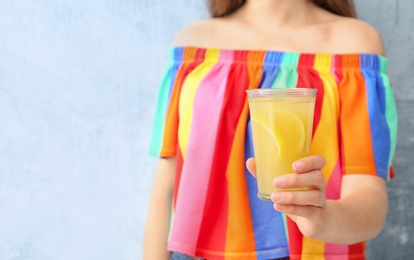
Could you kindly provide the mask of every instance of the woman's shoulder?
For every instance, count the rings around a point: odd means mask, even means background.
[[[382,40],[380,35],[378,31],[370,24],[364,21],[354,18],[340,17],[334,21],[336,22],[331,23],[330,28],[331,33],[333,37],[331,38],[334,45],[338,46],[343,53],[369,53],[381,55],[384,55],[384,48]]]
[[[316,49],[320,52],[326,51],[330,53],[368,53],[384,55],[384,48],[382,40],[377,30],[367,22],[354,18],[343,17],[324,13],[327,15],[317,23],[314,30],[309,30],[321,41],[314,41],[321,45]],[[177,33],[173,42],[173,46],[188,47],[193,47],[230,46],[234,45],[234,39],[230,35],[234,32],[236,39],[237,31],[240,27],[235,26],[231,19],[217,18],[210,18],[192,23],[182,29]],[[312,44],[308,42],[309,47]]]
[[[200,47],[209,45],[209,41],[214,37],[214,31],[216,31],[216,28],[223,24],[223,19],[219,18],[211,18],[209,19],[201,20],[190,24],[180,30],[176,35],[173,42],[173,46],[200,46]]]

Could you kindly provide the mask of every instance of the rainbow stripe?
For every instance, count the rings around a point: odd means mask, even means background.
[[[268,259],[288,256],[292,259],[364,259],[365,242],[354,245],[338,245],[325,243],[303,237],[294,222],[272,209],[272,204],[257,199],[257,181],[245,170],[245,160],[253,155],[252,136],[245,90],[255,88],[318,88],[317,95],[311,153],[323,154],[328,161],[323,171],[326,178],[328,199],[339,199],[343,174],[366,174],[375,175],[388,179],[392,177],[391,164],[396,146],[397,116],[394,99],[387,75],[386,59],[380,55],[366,54],[329,55],[325,54],[305,54],[270,51],[249,51],[175,47],[171,49],[169,61],[160,87],[149,153],[154,156],[178,158],[174,190],[174,217],[168,246],[169,250],[210,259]]]

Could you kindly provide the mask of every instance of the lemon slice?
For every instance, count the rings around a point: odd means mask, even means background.
[[[270,127],[261,121],[256,119],[252,119],[252,127],[254,130],[256,139],[261,139],[255,141],[255,143],[268,146],[267,153],[274,155],[279,159],[285,149],[285,143],[283,138],[279,130],[274,127]],[[267,155],[263,157],[259,155],[258,157],[264,158],[275,159]],[[256,151],[260,153],[261,149],[260,148]]]
[[[270,194],[274,191],[273,180],[278,170],[278,167],[283,160],[285,153],[285,143],[284,139],[280,133],[279,129],[275,128],[271,123],[267,124],[260,120],[256,119],[251,119],[252,129],[253,127],[254,150],[256,162],[257,177],[259,193],[259,198],[265,198],[269,199]]]
[[[289,116],[291,121],[292,127],[291,132],[299,139],[297,143],[302,144],[302,148],[305,143],[306,137],[305,126],[303,120],[296,114],[292,113],[288,113],[287,116]]]
[[[281,133],[284,136],[289,140],[295,140],[296,145],[295,146],[299,151],[303,150],[306,144],[307,136],[305,125],[301,117],[294,113],[292,113],[288,111],[284,111],[284,112],[279,114],[278,116],[278,120],[285,122],[284,127],[280,129]],[[289,147],[289,149],[293,149],[293,147]]]

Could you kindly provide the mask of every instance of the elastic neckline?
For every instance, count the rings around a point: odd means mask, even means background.
[[[172,46],[170,49],[170,60],[177,62],[199,62],[210,61],[224,63],[230,62],[235,63],[259,64],[265,66],[312,67],[322,69],[348,69],[371,70],[382,72],[387,72],[387,58],[379,54],[369,53],[303,53],[286,51],[268,50],[253,50],[231,49],[208,48],[188,46]]]

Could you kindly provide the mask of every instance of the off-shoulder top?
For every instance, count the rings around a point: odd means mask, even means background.
[[[335,200],[340,198],[342,176],[349,174],[370,174],[389,180],[393,174],[391,165],[396,145],[397,129],[397,111],[387,72],[387,61],[385,57],[373,54],[309,54],[272,51],[230,50],[189,47],[173,47],[160,85],[150,145],[150,155],[162,157],[176,157],[176,171],[174,187],[172,221],[168,246],[169,250],[209,259],[271,259],[289,256],[293,259],[364,259],[365,242],[352,245],[342,245],[326,243],[303,236],[294,222],[284,215],[272,209],[274,204],[257,199],[257,182],[244,167],[246,159],[254,156],[246,90],[256,88],[316,88],[317,92],[311,150],[311,154],[322,154],[327,162],[322,171],[327,182],[326,199]]]

